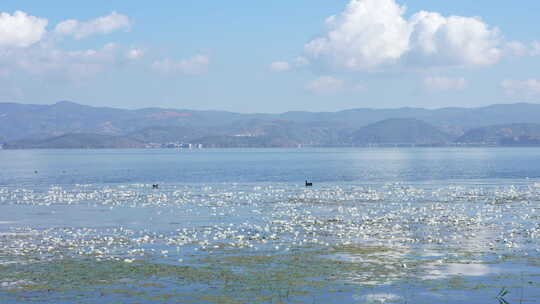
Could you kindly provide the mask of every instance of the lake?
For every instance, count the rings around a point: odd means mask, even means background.
[[[459,148],[305,149],[108,150],[0,150],[0,303],[409,303],[528,303],[540,301],[540,148]],[[313,183],[313,187],[304,187],[305,179]]]

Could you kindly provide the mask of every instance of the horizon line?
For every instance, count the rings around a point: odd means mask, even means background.
[[[243,115],[281,115],[289,113],[337,113],[350,111],[367,110],[380,111],[397,110],[410,109],[432,111],[451,109],[479,109],[497,106],[528,105],[535,105],[540,106],[540,103],[526,102],[504,103],[496,103],[483,106],[467,107],[450,106],[437,108],[429,108],[405,106],[392,108],[373,108],[365,107],[351,108],[333,111],[320,111],[298,110],[289,110],[289,111],[270,113],[272,112],[238,112],[226,110],[208,109],[197,110],[184,108],[178,108],[162,107],[158,106],[154,107],[126,108],[111,106],[100,106],[92,105],[66,100],[62,100],[48,104],[40,104],[17,102],[0,102],[0,105],[5,104],[10,104],[34,106],[40,106],[44,107],[49,106],[54,106],[62,103],[94,108],[99,108],[130,111],[139,111],[153,109],[180,111],[205,112],[218,112],[231,113]]]

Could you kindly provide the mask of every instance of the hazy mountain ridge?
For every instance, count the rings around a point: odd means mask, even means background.
[[[431,125],[418,119],[404,118],[390,119],[371,124],[356,131],[353,135],[353,145],[384,145],[393,144],[416,145],[443,145],[451,142],[452,138],[449,134],[445,133]]]
[[[471,130],[456,140],[457,142],[464,143],[479,143],[495,145],[537,145],[540,140],[540,124],[526,123],[518,123],[514,124],[497,125],[478,128]]]
[[[106,147],[110,148],[139,147],[151,143],[193,143],[211,147],[245,147],[334,146],[402,144],[419,145],[442,145],[456,142],[468,144],[520,144],[519,137],[534,139],[540,132],[533,126],[540,121],[540,105],[523,103],[491,106],[479,108],[447,108],[432,110],[417,108],[383,109],[354,109],[335,112],[289,112],[278,114],[246,114],[221,111],[201,111],[174,109],[150,108],[132,110],[90,106],[65,101],[50,105],[31,105],[12,103],[0,103],[0,139],[10,148]],[[489,128],[502,129],[511,127],[514,136],[506,136]],[[490,136],[490,140],[486,141],[486,136]],[[534,140],[527,143],[534,145]]]
[[[144,144],[141,142],[131,138],[123,136],[117,136],[97,134],[77,133],[72,133],[45,139],[37,139],[21,140],[8,143],[4,145],[4,148],[9,149],[80,149],[91,148],[102,149],[107,148],[111,149],[118,148],[143,148]]]

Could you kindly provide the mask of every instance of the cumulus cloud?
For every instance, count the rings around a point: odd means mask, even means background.
[[[0,47],[27,47],[41,40],[46,33],[46,27],[48,23],[47,19],[40,18],[28,15],[27,13],[21,11],[17,11],[12,15],[5,13],[0,13]]]
[[[323,93],[331,93],[343,90],[345,86],[345,82],[343,80],[336,78],[332,76],[322,76],[312,81],[307,84],[306,89],[311,92],[320,94]]]
[[[514,56],[522,57],[525,56],[539,56],[540,54],[540,42],[536,41],[534,41],[528,45],[524,43],[517,41],[511,41],[507,43],[506,42],[505,50],[507,54]]]
[[[270,64],[270,69],[275,72],[281,72],[288,71],[291,69],[291,65],[287,62],[283,61],[277,61]]]
[[[409,25],[411,29],[410,44],[410,52],[421,56],[427,59],[432,63],[438,65],[471,66],[476,66],[491,65],[497,63],[500,59],[502,55],[500,34],[497,28],[491,28],[480,19],[457,16],[445,17],[437,13],[422,11],[412,16]]]
[[[202,74],[206,72],[210,63],[210,58],[206,55],[199,54],[190,58],[178,61],[174,61],[169,59],[165,59],[156,61],[152,64],[152,69],[153,69],[164,74],[177,74],[177,73],[189,75],[193,75]]]
[[[518,41],[511,41],[506,44],[506,53],[510,54],[514,56],[525,56],[529,54],[529,50],[527,46],[523,43]]]
[[[410,34],[409,26],[402,16],[405,9],[397,4],[392,0],[353,0],[348,5],[344,12],[337,16],[331,16],[325,21],[329,31],[325,36],[311,41],[304,47],[307,54],[315,58],[326,57],[333,65],[353,70],[373,68],[373,67],[394,62],[400,58],[408,48],[408,38]]]
[[[144,55],[144,51],[140,49],[130,49],[125,53],[125,57],[130,60],[136,60],[142,58]]]
[[[119,62],[120,52],[120,48],[114,44],[109,44],[97,49],[93,49],[70,51],[63,50],[45,44],[23,49],[11,49],[0,52],[0,66],[6,67],[11,71],[21,70],[35,75],[46,74],[49,76],[66,76],[71,79],[76,80],[80,80],[92,76],[113,66]]]
[[[535,79],[530,79],[526,80],[505,80],[501,82],[500,86],[504,91],[506,95],[512,98],[519,98],[530,99],[540,97],[540,81]]]
[[[434,12],[419,11],[408,19],[404,18],[405,8],[392,0],[352,0],[341,14],[329,17],[326,21],[327,30],[326,34],[307,43],[303,49],[311,58],[328,62],[334,67],[352,70],[369,70],[397,63],[411,64],[423,66],[462,66],[466,67],[490,65],[499,61],[503,53],[501,39],[498,29],[489,27],[481,19],[457,16],[446,17]]]
[[[534,41],[531,45],[530,49],[530,53],[532,56],[536,56],[540,55],[540,42],[536,41]]]
[[[297,69],[305,67],[311,64],[310,60],[307,58],[303,56],[299,56],[289,61],[278,61],[272,62],[269,66],[270,70],[276,72],[283,72],[295,69]]]
[[[436,77],[426,77],[423,82],[424,87],[430,90],[440,90],[444,91],[451,90],[464,90],[467,86],[467,81],[463,78]]]
[[[80,22],[76,20],[67,20],[58,24],[53,32],[47,32],[47,19],[32,16],[17,10],[14,14],[0,13],[0,74],[5,76],[20,72],[24,72],[36,75],[45,75],[49,78],[67,77],[74,80],[80,80],[116,66],[121,66],[121,63],[127,59],[135,59],[142,56],[142,50],[135,49],[127,50],[113,43],[106,44],[102,47],[80,50],[66,50],[58,47],[56,35],[65,35],[72,36],[78,39],[97,33],[108,33],[120,29],[127,29],[131,24],[129,18],[114,12],[109,15],[85,22]]]
[[[81,39],[96,34],[107,34],[119,30],[129,30],[132,24],[131,20],[126,16],[113,11],[112,14],[83,22],[73,19],[66,20],[56,25],[54,32],[60,35],[71,36],[77,39]]]

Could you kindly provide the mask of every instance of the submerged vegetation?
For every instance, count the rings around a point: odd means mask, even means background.
[[[0,202],[5,215],[0,220],[0,299],[2,303],[29,302],[84,303],[111,302],[134,303],[145,302],[222,303],[325,303],[331,300],[346,303],[427,303],[443,298],[449,303],[472,301],[476,303],[492,303],[498,300],[540,300],[540,256],[538,248],[540,186],[532,182],[508,186],[489,184],[448,185],[392,183],[380,186],[352,185],[347,187],[329,184],[309,189],[287,184],[260,186],[248,184],[183,185],[162,185],[158,191],[147,185],[83,185],[43,188],[0,188]]]

